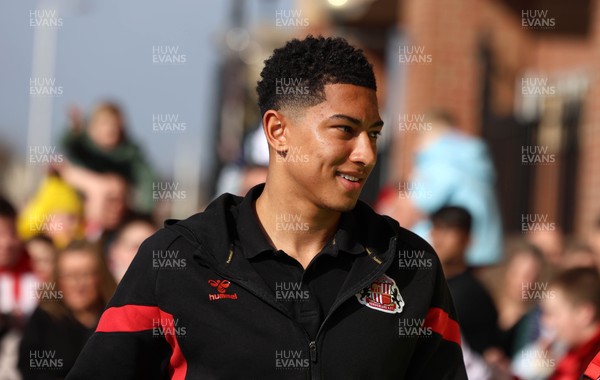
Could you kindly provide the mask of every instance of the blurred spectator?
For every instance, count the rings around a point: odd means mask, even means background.
[[[564,252],[564,245],[565,247],[563,232],[557,228],[553,230],[544,230],[542,229],[533,231],[528,238],[529,241],[540,249],[546,261],[551,267],[551,269],[558,270],[560,267]]]
[[[591,247],[585,243],[576,241],[568,245],[565,250],[563,259],[561,261],[561,267],[564,269],[569,269],[576,268],[580,267],[597,268],[597,262],[596,258],[595,253]]]
[[[150,218],[141,216],[131,218],[126,222],[116,231],[114,239],[109,247],[108,254],[108,264],[111,272],[117,283],[119,283],[131,263],[143,241],[151,235],[157,230]]]
[[[76,165],[96,173],[114,173],[125,179],[135,192],[134,207],[138,211],[150,213],[155,205],[152,198],[152,186],[155,176],[144,156],[141,149],[127,137],[124,117],[120,107],[116,103],[104,102],[96,106],[86,128],[82,127],[86,124],[81,120],[80,112],[76,109],[71,110],[71,127],[65,135],[63,142],[67,157],[72,163]]]
[[[21,335],[21,329],[27,316],[32,312],[36,305],[34,294],[36,278],[30,269],[30,261],[22,246],[17,234],[16,223],[16,211],[8,201],[0,196],[0,379],[14,379],[19,377],[15,372],[17,345]]]
[[[480,138],[473,137],[458,130],[451,116],[441,110],[427,114],[427,120],[432,129],[420,136],[412,175],[405,187],[411,189],[415,196],[396,197],[393,205],[387,205],[387,211],[379,206],[379,211],[395,218],[405,227],[428,239],[431,225],[425,216],[445,205],[451,205],[463,207],[471,214],[474,221],[473,226],[471,243],[468,248],[466,260],[469,266],[486,266],[499,262],[502,254],[502,229],[495,191],[495,171],[485,144]]]
[[[460,322],[461,332],[471,349],[478,354],[484,356],[487,350],[500,347],[500,334],[497,323],[498,315],[491,297],[483,286],[468,269],[465,258],[466,250],[469,245],[472,220],[470,215],[463,207],[445,206],[431,215],[431,219],[433,226],[431,233],[432,244],[440,259],[456,308]]]
[[[588,364],[600,349],[600,278],[597,271],[591,268],[575,268],[567,270],[560,274],[551,282],[550,288],[554,297],[547,297],[542,301],[543,315],[543,321],[556,335],[556,339],[568,348],[566,355],[558,362],[550,380],[566,380],[579,379],[584,372]]]
[[[98,250],[96,246],[84,241],[75,241],[58,254],[54,274],[49,286],[37,292],[40,304],[27,323],[19,350],[19,368],[24,380],[33,379],[63,379],[71,368],[84,345],[95,329],[102,311],[113,293],[116,285],[106,266],[103,256]]]
[[[111,234],[115,231],[131,212],[129,198],[129,189],[126,180],[117,174],[113,173],[100,174],[66,163],[55,167],[63,178],[82,193],[85,199],[84,207],[85,221],[85,238],[90,241],[102,240],[105,244],[111,238]]]
[[[32,270],[39,282],[47,282],[51,280],[54,269],[54,265],[56,257],[56,249],[51,239],[47,235],[39,234],[30,239],[25,243],[27,252],[30,258]]]
[[[529,344],[536,341],[539,336],[540,311],[537,305],[539,298],[534,294],[530,297],[527,289],[533,288],[532,284],[538,283],[544,271],[544,260],[541,251],[535,246],[522,241],[510,254],[503,270],[502,283],[499,287],[496,302],[499,313],[498,323],[502,332],[504,350],[511,358]]]
[[[95,189],[98,191],[98,197],[93,197],[94,201],[86,202],[86,236],[93,240],[105,238],[107,233],[114,232],[120,225],[130,212],[128,204],[128,189],[127,184],[124,179],[116,175],[107,174],[100,180],[101,186]]]
[[[36,194],[19,214],[18,221],[18,231],[21,239],[27,240],[34,236],[42,233],[50,237],[57,248],[62,249],[72,241],[83,237],[82,201],[76,191],[58,176],[51,174],[43,180]]]
[[[35,285],[35,277],[31,270],[29,258],[23,248],[16,231],[16,211],[8,201],[0,197],[0,331],[4,331],[20,323],[36,306],[35,298],[31,295]]]

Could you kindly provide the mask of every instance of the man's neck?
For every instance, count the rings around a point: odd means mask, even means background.
[[[335,233],[340,217],[340,212],[319,209],[315,205],[304,199],[300,199],[292,193],[275,189],[267,182],[262,193],[257,200],[254,207],[261,225],[267,236],[275,248],[283,251],[288,255],[297,260],[305,269]]]

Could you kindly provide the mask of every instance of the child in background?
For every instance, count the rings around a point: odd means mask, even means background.
[[[592,359],[600,349],[600,277],[594,268],[575,268],[564,271],[551,281],[549,288],[553,297],[549,296],[542,301],[543,317],[543,323],[555,333],[557,341],[565,345],[568,352],[558,362],[550,380],[566,380],[579,379]]]
[[[39,234],[44,234],[51,238],[54,244],[58,249],[62,249],[72,241],[83,237],[83,204],[77,192],[58,176],[51,174],[44,180],[33,199],[31,199],[19,215],[17,224],[19,235],[22,240],[27,240]]]

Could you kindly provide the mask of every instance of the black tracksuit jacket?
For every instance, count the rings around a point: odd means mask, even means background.
[[[436,254],[424,240],[399,226],[393,219],[376,214],[370,207],[359,201],[353,211],[361,232],[360,239],[367,251],[356,258],[345,282],[313,342],[301,325],[291,317],[244,256],[236,238],[236,212],[243,198],[226,194],[213,201],[205,211],[182,221],[167,221],[166,226],[144,242],[104,313],[94,334],[89,340],[69,375],[67,380],[176,379],[379,379],[466,380],[456,313]]]

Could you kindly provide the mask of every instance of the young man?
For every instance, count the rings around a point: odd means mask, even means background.
[[[257,89],[270,156],[267,182],[251,189],[243,199],[227,193],[213,202],[205,211],[181,222],[170,222],[142,246],[68,379],[291,379],[466,379],[455,312],[438,260],[432,248],[415,235],[399,227],[392,219],[379,216],[357,198],[375,163],[377,136],[383,126],[378,111],[374,73],[364,55],[341,38],[308,37],[303,40],[293,40],[275,51],[265,63]],[[399,265],[399,252],[422,252],[420,265]]]

